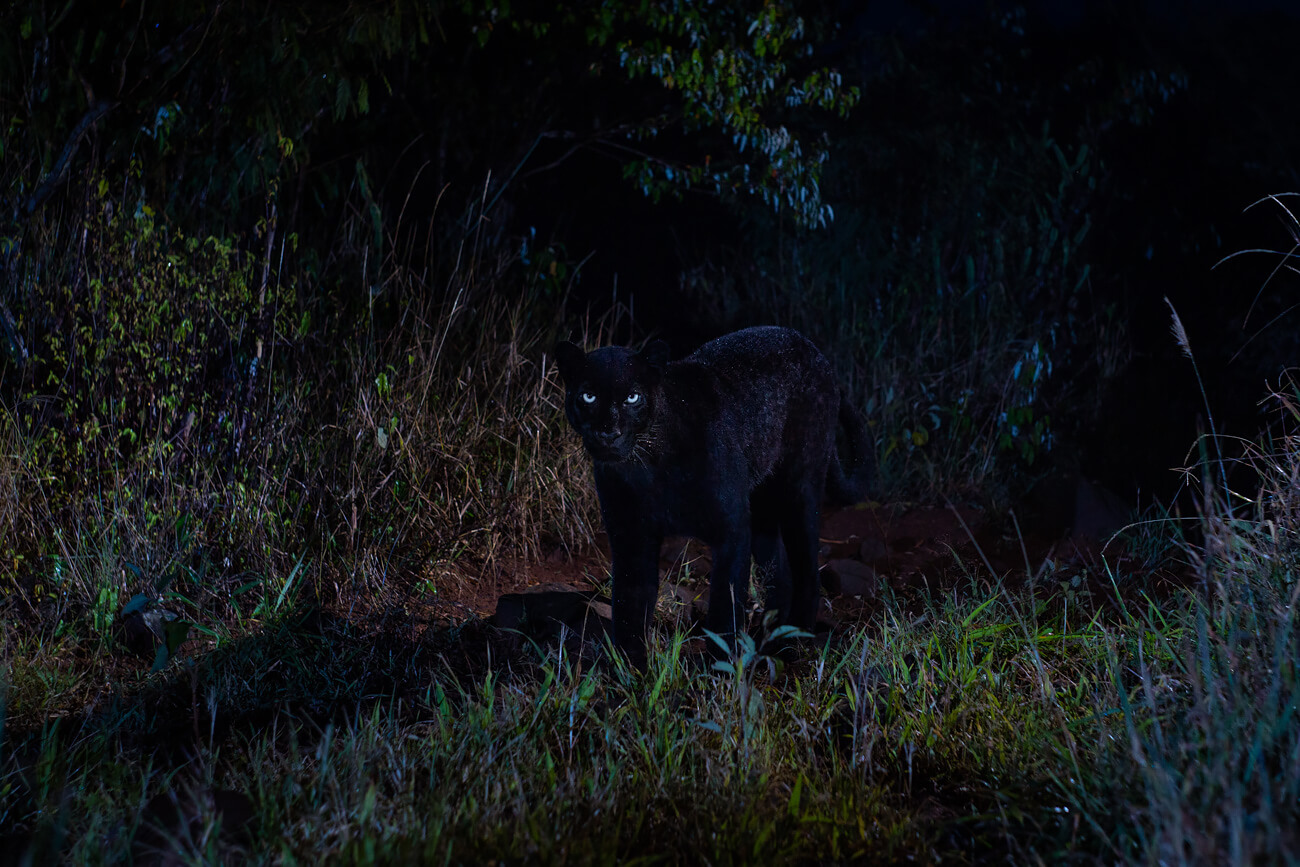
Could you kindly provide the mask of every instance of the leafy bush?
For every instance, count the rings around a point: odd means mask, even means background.
[[[93,175],[81,181],[84,209],[50,209],[27,238],[13,310],[23,355],[0,363],[0,433],[6,442],[0,541],[6,581],[42,620],[106,634],[128,598],[165,596],[195,623],[274,617],[301,593],[359,596],[420,588],[436,601],[438,587],[507,556],[590,542],[594,504],[576,448],[565,435],[554,374],[544,359],[558,332],[564,293],[551,270],[489,245],[448,273],[385,261],[368,309],[353,311],[348,280],[307,270],[288,237],[267,220],[250,239],[190,238],[137,200],[126,206],[112,185]],[[55,242],[66,234],[81,239],[74,249]],[[428,279],[457,286],[449,298]],[[300,280],[314,289],[300,297]]]
[[[19,406],[22,431],[45,463],[52,502],[57,505],[88,488],[111,492],[103,473],[138,472],[145,483],[181,472],[201,457],[227,466],[246,457],[249,422],[265,399],[266,384],[273,376],[274,348],[293,336],[296,310],[292,280],[286,285],[231,240],[191,238],[156,218],[153,209],[141,202],[133,208],[108,195],[109,181],[91,177],[89,202],[77,218],[83,241],[71,263],[54,239],[32,239],[22,281],[19,326],[29,350],[24,366],[7,368],[3,385]],[[52,234],[63,227],[45,227]]]

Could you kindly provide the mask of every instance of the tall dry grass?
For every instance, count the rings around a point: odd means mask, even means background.
[[[448,581],[471,582],[502,560],[590,544],[595,504],[576,445],[566,436],[549,348],[579,320],[567,307],[564,286],[542,285],[507,242],[470,233],[452,257],[419,263],[341,256],[333,271],[320,272],[272,230],[247,241],[191,238],[116,199],[115,187],[86,177],[83,204],[53,210],[30,232],[17,276],[29,359],[5,364],[0,392],[0,573],[12,622],[105,638],[124,602],[138,594],[158,598],[198,625],[262,622],[302,594],[328,604],[369,604],[395,592],[435,599]],[[357,278],[346,263],[354,261],[368,290],[363,306],[349,293]],[[58,243],[79,225],[85,242],[74,248]],[[352,220],[343,228],[339,246],[347,250],[358,229]]]

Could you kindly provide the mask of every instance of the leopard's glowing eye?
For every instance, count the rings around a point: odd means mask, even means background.
[[[625,404],[632,405],[638,403],[641,399],[640,393],[634,391],[629,393],[625,399]]]
[[[591,404],[596,401],[596,397],[593,393],[587,392],[581,392],[580,397],[581,401],[586,404]]]

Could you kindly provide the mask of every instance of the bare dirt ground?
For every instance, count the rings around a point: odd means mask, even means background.
[[[1110,575],[1130,574],[1141,567],[1125,540],[1115,534],[1130,521],[1130,511],[1114,496],[1081,477],[1054,481],[1022,505],[1022,516],[1011,512],[997,516],[967,505],[884,505],[872,502],[824,513],[821,530],[821,577],[823,594],[818,633],[869,622],[886,594],[918,608],[937,594],[962,592],[1000,580],[1013,587],[1028,581],[1045,589],[1068,588],[1078,594],[1114,597]],[[558,550],[540,562],[502,561],[443,597],[461,621],[486,618],[487,624],[546,642],[567,633],[598,638],[608,627],[608,558],[602,538],[598,550],[574,557]],[[660,621],[696,630],[707,608],[710,559],[707,547],[689,538],[668,539],[661,552]],[[1156,577],[1172,586],[1182,580],[1171,575]]]

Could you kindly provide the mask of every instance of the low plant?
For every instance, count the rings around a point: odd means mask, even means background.
[[[1107,752],[1101,778],[1125,781],[1131,799],[1118,811],[1123,817],[1118,835],[1130,844],[1136,860],[1169,863],[1250,863],[1291,861],[1300,855],[1300,837],[1294,831],[1300,818],[1300,730],[1295,723],[1300,700],[1300,645],[1295,612],[1300,592],[1297,552],[1300,464],[1300,438],[1294,433],[1300,412],[1294,381],[1272,396],[1285,415],[1282,430],[1249,447],[1241,459],[1251,468],[1259,486],[1251,493],[1227,490],[1209,449],[1191,479],[1200,491],[1199,544],[1183,543],[1182,552],[1196,579],[1196,592],[1188,604],[1172,608],[1152,604],[1133,618],[1150,638],[1141,645],[1142,653],[1114,675],[1124,723],[1110,726],[1114,743],[1124,748]]]
[[[1087,722],[1087,687],[1075,684],[1075,656],[1101,644],[1095,624],[1061,637],[1005,625],[1011,597],[994,587],[986,598],[961,594],[931,606],[919,620],[891,604],[879,629],[840,635],[800,664],[769,668],[754,647],[709,670],[685,635],[660,636],[644,675],[562,645],[475,672],[364,649],[372,641],[343,625],[321,640],[287,625],[273,637],[230,640],[213,652],[128,686],[118,710],[89,716],[73,731],[57,724],[10,734],[0,783],[0,809],[40,852],[92,863],[124,857],[141,835],[169,832],[176,850],[205,864],[242,852],[255,863],[287,857],[317,861],[479,859],[603,862],[626,859],[803,861],[955,857],[1056,847],[1069,842],[1058,808],[1069,802],[1057,783],[1075,773],[1069,754],[1055,746],[1062,720]],[[246,797],[255,811],[237,836],[223,835],[210,802],[195,802],[200,824],[174,828],[146,807],[158,798],[231,791]],[[190,758],[177,765],[142,760],[145,753],[183,732]],[[177,688],[196,699],[178,712],[134,713]],[[363,683],[389,677],[389,688],[372,694]]]

